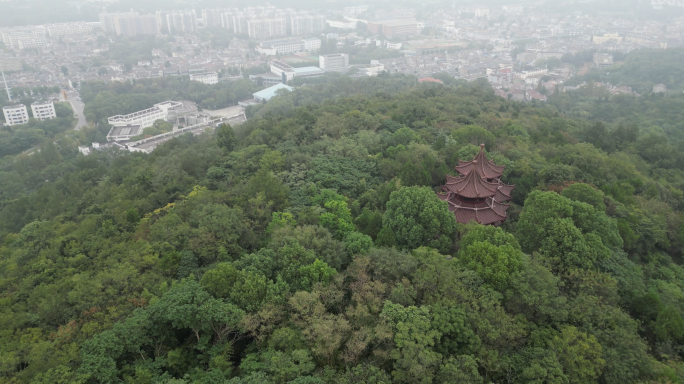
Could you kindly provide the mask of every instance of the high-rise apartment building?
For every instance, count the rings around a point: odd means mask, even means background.
[[[287,35],[287,26],[285,18],[268,18],[266,19],[255,19],[247,21],[247,31],[250,38],[255,38],[257,39],[275,37]]]
[[[4,44],[9,47],[18,50],[22,50],[28,48],[42,48],[47,46],[46,33],[45,27],[40,26],[36,27],[21,27],[4,29],[0,31],[0,35]]]
[[[321,31],[325,28],[326,20],[325,16],[317,15],[293,15],[289,17],[290,25],[290,33],[293,35],[301,35],[312,34],[317,33]]]
[[[192,32],[197,31],[197,27],[196,14],[194,10],[185,10],[181,11],[174,11],[163,13],[158,13],[158,20],[161,15],[162,28],[166,28],[169,32],[176,32],[180,31],[187,32]]]
[[[212,27],[227,28],[223,26],[223,14],[230,11],[223,9],[203,9],[201,12],[205,27]]]
[[[48,24],[44,26],[46,30],[47,35],[51,37],[69,35],[88,33],[93,31],[93,29],[100,23],[86,22],[70,22],[68,23],[64,23]]]
[[[140,15],[135,12],[129,12],[125,13],[106,13],[100,14],[100,23],[102,28],[105,32],[114,33],[118,35],[131,36],[149,34],[157,34],[160,32],[158,18],[154,15]]]

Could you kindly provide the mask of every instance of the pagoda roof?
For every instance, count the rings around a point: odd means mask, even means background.
[[[481,144],[479,154],[471,161],[467,162],[459,160],[459,165],[454,169],[462,175],[469,175],[474,169],[480,177],[487,179],[495,179],[501,177],[506,166],[501,166],[495,165],[492,161],[488,160],[484,151],[484,144]]]
[[[450,192],[466,198],[475,199],[479,199],[490,198],[496,196],[499,185],[496,183],[490,183],[478,176],[476,172],[472,172],[463,177],[458,178],[447,176],[447,182],[445,186],[445,189]]]
[[[501,204],[494,199],[488,198],[484,201],[476,203],[459,201],[456,195],[450,193],[445,194],[437,194],[440,199],[447,202],[449,206],[449,210],[454,213],[457,222],[464,224],[474,221],[480,224],[487,225],[503,223],[507,217],[506,213],[510,205]]]

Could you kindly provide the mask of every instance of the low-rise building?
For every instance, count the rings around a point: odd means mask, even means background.
[[[278,76],[271,73],[255,75],[249,75],[250,80],[256,83],[259,83],[259,79],[261,79],[261,85],[268,87],[281,83],[282,83],[282,76]]]
[[[305,45],[303,39],[281,39],[275,40],[265,41],[261,43],[259,47],[256,48],[258,52],[269,55],[282,54],[288,54],[293,53],[300,52],[305,50]]]
[[[108,141],[127,141],[134,137],[143,134],[143,126],[135,124],[135,125],[113,126],[106,137]]]
[[[319,64],[320,68],[328,72],[339,72],[346,73],[349,69],[349,54],[336,53],[338,54],[319,55]]]
[[[28,123],[29,117],[27,109],[25,105],[19,104],[20,105],[8,106],[3,107],[3,112],[6,123],[9,126],[24,124]]]
[[[394,19],[390,20],[371,21],[367,23],[367,27],[370,32],[376,34],[380,34],[390,38],[398,36],[404,36],[415,35],[418,31],[418,22],[414,19]]]
[[[279,91],[285,90],[290,92],[295,89],[284,84],[278,84],[268,88],[260,91],[253,94],[254,99],[259,102],[265,102],[278,95]]]
[[[326,71],[325,71],[320,68],[311,66],[312,67],[305,67],[293,68],[294,72],[294,76],[300,78],[308,78],[319,77],[324,75]]]
[[[308,52],[320,50],[322,42],[321,39],[317,38],[307,38],[302,40],[304,45],[304,50]]]
[[[593,55],[594,63],[598,68],[606,68],[610,67],[614,65],[614,62],[613,55],[604,53],[597,53]]]
[[[271,71],[274,75],[281,76],[284,82],[289,81],[293,79],[295,75],[294,68],[288,64],[278,60],[272,60],[270,63],[270,67]]]
[[[35,103],[31,104],[31,108],[32,112],[34,118],[42,120],[57,118],[56,113],[54,105],[52,101],[47,101],[49,102]]]
[[[654,94],[660,93],[664,93],[668,90],[667,89],[666,85],[662,84],[659,84],[654,86],[653,91]]]
[[[219,83],[218,82],[218,74],[215,72],[204,72],[206,73],[202,73],[190,74],[190,80],[197,81],[206,84],[210,85]]]
[[[162,103],[156,104],[151,108],[125,115],[117,115],[108,118],[108,124],[118,127],[122,127],[140,125],[142,129],[152,126],[156,120],[167,120],[170,110],[176,108],[184,108],[184,104],[181,102],[171,101],[167,101]]]
[[[611,42],[618,44],[622,43],[622,42],[624,38],[619,36],[620,35],[616,33],[614,34],[605,34],[602,36],[594,36],[593,39],[594,44],[600,45],[603,44]]]

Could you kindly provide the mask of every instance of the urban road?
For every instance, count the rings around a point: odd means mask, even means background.
[[[82,128],[88,126],[84,113],[84,104],[82,100],[80,100],[80,94],[76,91],[67,92],[68,101],[72,107],[75,113],[78,117],[78,121],[74,129],[78,131]]]

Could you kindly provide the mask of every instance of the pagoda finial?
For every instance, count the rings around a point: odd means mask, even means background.
[[[485,144],[483,143],[484,144],[480,144],[480,146],[483,150],[485,148]]]

